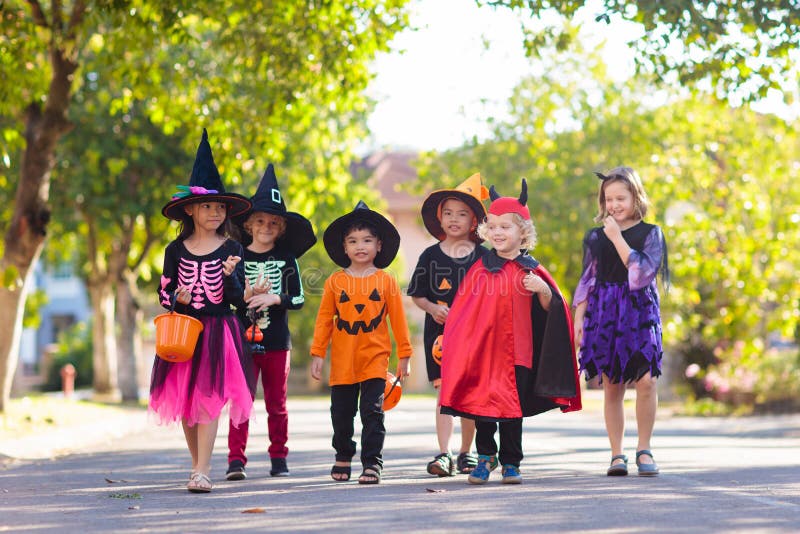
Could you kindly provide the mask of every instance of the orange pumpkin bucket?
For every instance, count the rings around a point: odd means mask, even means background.
[[[390,410],[398,404],[402,395],[402,386],[400,383],[400,377],[395,377],[392,373],[388,372],[386,377],[384,393],[383,410],[386,411]]]
[[[432,356],[435,363],[441,366],[442,360],[442,335],[439,335],[434,341],[432,348]]]
[[[202,321],[190,316],[172,311],[156,316],[154,320],[156,328],[156,354],[161,358],[170,362],[183,362],[192,358],[198,338],[203,329]]]

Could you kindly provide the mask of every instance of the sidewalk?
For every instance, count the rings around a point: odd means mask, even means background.
[[[16,461],[0,469],[0,530],[42,532],[58,528],[85,533],[100,532],[278,531],[283,532],[355,531],[452,532],[570,532],[585,531],[643,533],[655,532],[698,533],[718,532],[763,533],[796,532],[800,514],[800,463],[800,415],[738,418],[688,418],[659,415],[652,448],[663,473],[655,478],[638,477],[631,459],[631,477],[606,477],[609,454],[601,413],[593,409],[565,415],[554,411],[524,420],[522,486],[502,485],[497,471],[486,486],[469,486],[464,476],[437,478],[425,473],[425,464],[435,455],[434,398],[409,396],[386,415],[385,477],[378,486],[333,482],[328,474],[333,461],[328,398],[290,398],[289,478],[270,478],[266,446],[266,417],[261,406],[251,427],[247,481],[229,482],[224,479],[227,452],[226,425],[221,424],[212,462],[213,493],[206,495],[189,494],[185,488],[190,463],[180,426],[164,427],[148,423],[123,437],[82,446],[81,452],[52,460]],[[629,419],[626,454],[633,458],[635,425]]]
[[[0,441],[0,465],[13,460],[33,460],[53,458],[112,445],[116,441],[128,435],[144,431],[151,425],[157,424],[148,416],[146,408],[142,408],[109,405],[108,413],[102,417],[68,424],[59,424],[55,426],[43,426],[41,430],[34,433]],[[602,408],[602,390],[587,390],[582,393],[584,401],[584,413],[592,412],[600,416]],[[63,399],[63,402],[70,403],[88,399],[91,395],[91,391],[78,391],[72,400]],[[256,406],[263,419],[263,399],[257,399]],[[635,390],[630,390],[626,397],[626,401],[635,399]],[[52,397],[61,397],[61,393],[53,393]],[[434,403],[432,394],[429,402]],[[666,411],[659,417],[668,415]]]

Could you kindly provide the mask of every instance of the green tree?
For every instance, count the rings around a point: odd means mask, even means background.
[[[1,13],[0,63],[4,72],[15,73],[0,80],[0,112],[5,166],[18,170],[15,205],[5,232],[0,270],[8,281],[0,290],[0,306],[9,311],[8,322],[14,326],[0,334],[0,412],[5,408],[16,364],[27,275],[41,252],[50,216],[49,189],[59,143],[73,126],[68,113],[85,80],[108,88],[107,110],[114,114],[126,114],[136,102],[142,102],[144,115],[167,134],[209,126],[221,150],[220,167],[231,187],[242,186],[241,174],[253,172],[267,160],[289,163],[313,178],[305,202],[311,207],[328,203],[318,195],[330,192],[333,199],[345,197],[348,153],[363,132],[369,103],[363,92],[370,78],[369,63],[376,53],[387,49],[392,36],[406,24],[405,0],[376,0],[341,2],[229,0],[223,3],[161,2],[142,0],[54,2],[4,1]],[[94,380],[104,388],[113,388],[113,380],[108,375]],[[190,154],[197,140],[192,136],[183,143]],[[99,372],[109,373],[112,365],[104,365]]]
[[[55,178],[51,192],[53,211],[52,231],[63,238],[67,235],[77,246],[65,249],[51,241],[45,253],[56,261],[77,261],[80,274],[88,289],[92,308],[92,334],[94,379],[93,388],[97,391],[120,391],[124,400],[138,400],[136,347],[141,345],[142,297],[138,291],[138,277],[143,269],[151,273],[156,267],[157,248],[163,246],[169,223],[160,213],[168,184],[180,183],[193,162],[191,154],[181,148],[184,135],[167,136],[145,116],[140,103],[135,103],[123,114],[111,116],[103,105],[102,91],[90,81],[76,97],[71,119],[76,128],[64,138],[58,152],[58,165],[54,171]],[[60,258],[66,251],[71,258]]]
[[[634,23],[640,28],[641,35],[631,41],[630,46],[635,53],[636,75],[648,75],[654,80],[671,82],[677,86],[694,86],[701,81],[709,82],[719,98],[735,102],[756,100],[764,97],[769,89],[793,92],[796,96],[798,75],[797,65],[800,40],[800,8],[795,1],[776,0],[752,2],[729,0],[698,2],[691,0],[639,0],[633,1],[601,0],[599,10],[586,23],[591,31],[602,34],[614,30],[616,23]],[[570,20],[574,19],[595,2],[568,0],[475,0],[481,5],[511,9],[534,17],[525,17],[523,24],[527,51],[532,56],[540,58],[554,46],[564,51],[575,42],[576,34],[559,23],[542,23],[542,16],[555,12]]]
[[[610,84],[601,64],[592,56],[564,54],[546,68],[541,76],[526,79],[517,87],[510,102],[511,120],[496,125],[493,137],[440,155],[427,154],[422,175],[462,176],[480,170],[489,184],[496,184],[501,194],[516,195],[520,176],[528,177],[530,206],[541,241],[533,253],[551,269],[568,294],[575,287],[581,268],[581,240],[596,213],[597,181],[591,172],[626,163],[639,170],[653,206],[647,218],[665,228],[674,284],[662,302],[665,343],[683,364],[695,363],[719,377],[721,386],[734,387],[764,373],[761,363],[770,334],[791,338],[800,324],[800,292],[793,266],[800,262],[800,187],[798,183],[800,143],[796,123],[728,105],[703,95],[680,97],[674,94],[661,105],[653,105],[652,88],[629,82]]]

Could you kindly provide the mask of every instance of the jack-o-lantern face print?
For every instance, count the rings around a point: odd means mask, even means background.
[[[346,291],[342,290],[339,296],[337,308],[337,317],[336,326],[340,331],[343,330],[351,335],[357,335],[362,332],[367,333],[372,332],[375,328],[379,326],[386,311],[386,305],[376,288],[369,295],[366,302],[358,302],[353,299],[357,296],[348,295]],[[371,315],[375,310],[378,310],[377,314]]]

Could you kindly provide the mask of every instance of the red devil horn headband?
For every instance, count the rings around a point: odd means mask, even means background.
[[[521,190],[518,200],[511,197],[501,197],[497,192],[493,185],[490,189],[490,199],[493,201],[488,212],[494,215],[501,215],[507,213],[517,213],[528,221],[530,218],[530,214],[526,205],[528,196],[527,191],[527,184],[524,178],[521,181]]]

